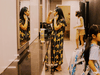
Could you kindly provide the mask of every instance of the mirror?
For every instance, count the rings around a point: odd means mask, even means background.
[[[30,16],[29,18],[30,12],[30,1],[29,0],[27,1],[20,1],[20,7],[19,20],[19,24],[20,30],[19,28],[20,32],[20,48],[22,46],[30,40]]]
[[[18,41],[18,50],[20,50],[20,52],[18,52],[20,54],[25,48],[29,46],[29,40],[30,40],[30,0],[16,0],[17,3],[17,41]],[[21,49],[21,50],[20,49]]]
[[[40,22],[42,22],[42,0],[40,0],[40,14],[39,12],[40,16]]]

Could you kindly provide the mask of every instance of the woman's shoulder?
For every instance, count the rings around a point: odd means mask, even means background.
[[[61,19],[57,22],[62,23],[66,22],[63,20],[65,19]]]
[[[67,25],[65,19],[62,19],[60,20],[62,24],[63,23],[66,27]]]

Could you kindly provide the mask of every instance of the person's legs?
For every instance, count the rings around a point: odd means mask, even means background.
[[[85,45],[84,44],[83,38],[85,34],[85,30],[83,29],[81,30],[80,31],[80,36],[81,46]]]
[[[85,45],[84,44],[84,43],[83,39],[84,35],[80,35],[81,46]]]
[[[78,49],[79,47],[79,30],[76,30],[76,43]]]

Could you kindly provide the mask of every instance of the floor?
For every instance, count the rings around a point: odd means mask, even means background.
[[[62,71],[58,72],[54,72],[54,74],[51,74],[49,70],[49,72],[47,71],[45,71],[45,67],[44,65],[43,70],[41,74],[42,75],[69,75],[68,67],[72,53],[75,49],[76,48],[76,44],[75,41],[71,41],[66,39],[65,41],[64,39],[64,46],[63,53],[63,57],[64,63],[62,65]]]
[[[63,58],[64,63],[62,65],[62,71],[58,72],[54,72],[51,74],[51,70],[47,71],[45,71],[45,67],[44,63],[45,65],[44,60],[45,54],[49,45],[48,46],[49,42],[49,39],[45,41],[47,42],[43,43],[45,42],[41,42],[41,41],[38,37],[27,49],[25,53],[25,55],[22,59],[18,59],[18,57],[13,63],[12,61],[11,66],[10,64],[6,70],[5,68],[5,71],[1,74],[0,75],[65,75],[69,75],[68,67],[70,59],[71,56],[73,51],[75,50],[76,46],[76,45],[75,41],[70,41],[65,39],[64,42]]]

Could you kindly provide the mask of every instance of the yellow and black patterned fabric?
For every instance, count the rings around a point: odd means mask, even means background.
[[[62,26],[59,30],[55,31],[57,30],[54,30],[54,23],[53,25],[53,29],[51,35],[51,64],[56,64],[61,65],[63,62],[63,42],[64,36],[65,26],[67,26],[67,25],[64,19],[62,20],[61,20],[56,24],[58,25],[62,25]],[[45,59],[45,63],[48,63],[48,53],[46,53]],[[53,20],[53,22],[54,22],[54,21]]]
[[[20,29],[20,42],[25,40],[29,41],[30,39],[30,19],[28,17],[28,25],[27,30],[25,30],[21,29],[21,26]],[[19,25],[24,25],[25,21],[20,19]]]

